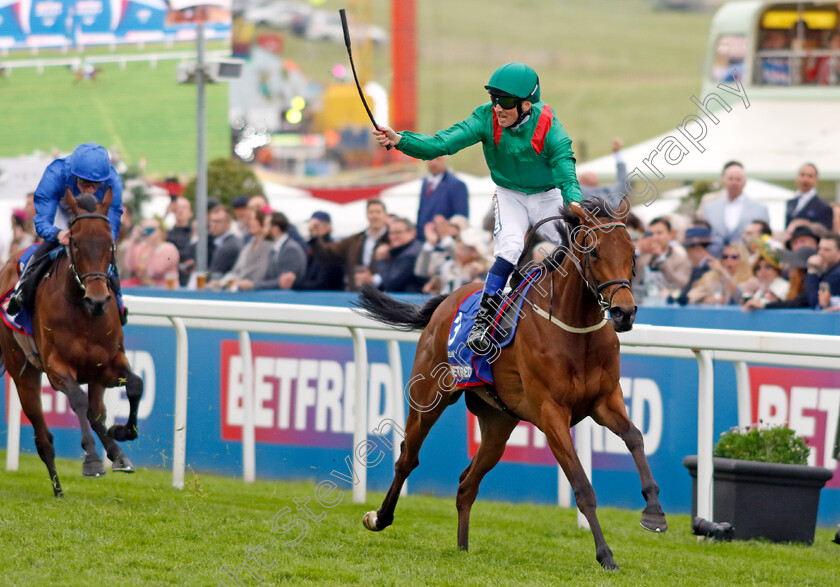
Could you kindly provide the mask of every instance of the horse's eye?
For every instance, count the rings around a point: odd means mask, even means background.
[[[594,259],[598,259],[599,257],[599,253],[596,247],[594,250],[593,248],[590,254]]]

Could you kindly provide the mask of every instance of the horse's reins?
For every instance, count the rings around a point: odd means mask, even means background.
[[[603,312],[608,312],[612,305],[613,298],[617,292],[624,288],[631,289],[631,282],[627,279],[613,279],[593,286],[589,279],[588,274],[593,274],[588,254],[585,259],[585,266],[581,266],[581,263],[574,254],[569,254],[570,259],[574,264],[587,288],[596,299]],[[553,269],[552,271],[552,285],[549,312],[546,312],[526,298],[522,297],[537,313],[568,332],[577,333],[587,333],[601,328],[607,323],[606,319],[593,326],[582,328],[572,327],[553,317]],[[617,227],[626,228],[626,223],[614,221],[589,227],[581,224],[584,229],[594,231]],[[549,221],[556,220],[563,220],[562,216],[553,216],[540,221],[533,226],[526,236],[526,242],[530,240],[538,227]],[[608,300],[604,299],[602,291],[613,285],[618,285],[611,292]],[[566,223],[564,223],[568,244],[573,245],[571,234]]]
[[[108,284],[110,276],[110,266],[108,273],[100,272],[90,272],[79,275],[77,271],[73,257],[72,246],[67,247],[70,263],[69,267],[82,291],[86,293],[86,289],[85,280],[89,278],[93,280],[103,280]],[[110,225],[110,220],[106,215],[91,213],[78,215],[69,221],[70,235],[70,242],[72,245],[72,227],[78,220],[85,219],[98,219],[103,220]],[[115,258],[115,249],[113,243],[111,249],[112,261],[111,265],[113,265]]]

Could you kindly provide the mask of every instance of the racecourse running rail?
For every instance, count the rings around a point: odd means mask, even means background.
[[[253,363],[246,358],[250,355],[250,333],[316,336],[353,339],[355,367],[355,418],[353,446],[359,446],[368,436],[367,409],[367,339],[387,341],[397,410],[396,421],[404,420],[402,368],[398,344],[402,342],[416,343],[420,333],[400,332],[344,308],[307,305],[153,298],[126,296],[126,302],[132,309],[132,325],[174,327],[176,335],[175,418],[173,438],[173,486],[183,488],[184,482],[187,428],[188,364],[187,329],[238,331],[243,361],[243,384],[246,390],[243,399],[243,478],[252,482],[256,476],[253,380]],[[736,366],[739,425],[749,425],[751,410],[746,361],[810,368],[840,369],[840,341],[836,336],[671,327],[636,324],[630,332],[619,334],[623,353],[674,358],[697,358],[699,372],[698,407],[698,494],[697,515],[710,520],[713,509],[712,460],[713,441],[714,383],[713,360],[732,361]],[[10,400],[7,469],[17,470],[20,436],[20,407],[14,393]],[[576,447],[581,460],[591,479],[591,434],[583,433],[592,423],[586,420],[577,426]],[[353,490],[353,500],[357,503],[365,502],[367,471],[363,462],[356,470],[359,479]],[[559,485],[558,504],[571,506],[569,486],[558,466]],[[394,460],[399,456],[399,443],[394,442]],[[580,514],[578,523],[585,525]]]

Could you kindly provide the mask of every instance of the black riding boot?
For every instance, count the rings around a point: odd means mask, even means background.
[[[119,316],[122,327],[127,324],[127,316],[128,312],[127,307],[124,306],[124,301],[122,298],[121,289],[121,285],[116,265],[113,265],[109,277],[109,284],[116,297],[118,295],[119,300],[123,302],[123,308],[119,312]],[[119,309],[119,301],[118,303],[118,311]]]
[[[60,245],[58,242],[46,241],[41,243],[36,251],[28,263],[15,288],[10,297],[7,310],[9,315],[14,316],[20,312],[23,308],[28,306],[34,299],[34,294],[37,284],[43,272],[39,270],[41,265],[47,261],[49,253]]]
[[[471,330],[468,338],[466,344],[469,349],[478,354],[486,354],[490,349],[494,343],[490,330],[493,318],[500,306],[501,296],[492,296],[486,292],[483,292],[474,324]]]

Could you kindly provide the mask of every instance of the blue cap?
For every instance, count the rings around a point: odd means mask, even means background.
[[[324,222],[331,223],[331,216],[327,212],[321,211],[317,211],[312,214],[311,219],[315,219]]]
[[[710,229],[704,226],[695,226],[687,229],[685,233],[685,237],[682,243],[683,247],[696,246],[694,245],[706,246],[711,243],[711,233]]]
[[[85,143],[78,146],[70,158],[70,170],[73,175],[87,181],[96,182],[104,182],[109,178],[111,169],[110,158],[106,149],[103,147],[94,143]]]
[[[232,203],[232,206],[234,209],[239,208],[245,208],[248,206],[249,198],[247,195],[242,195],[235,198]]]

